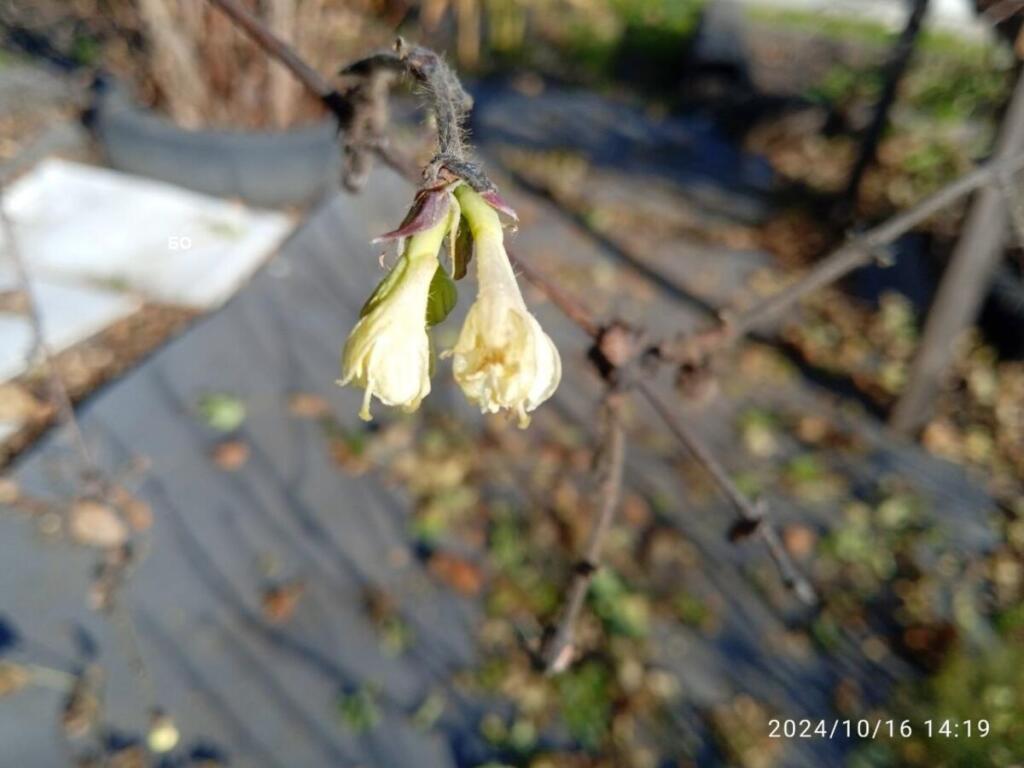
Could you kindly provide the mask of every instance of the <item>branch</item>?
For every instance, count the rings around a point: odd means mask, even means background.
[[[787,553],[772,522],[766,518],[767,505],[762,502],[755,503],[739,490],[726,471],[698,437],[683,421],[679,419],[645,382],[637,382],[636,387],[680,442],[709,473],[739,513],[739,519],[731,528],[730,539],[734,541],[756,533],[761,537],[777,567],[784,583],[803,603],[814,606],[818,601],[814,588],[799,571]]]
[[[468,157],[464,139],[464,122],[473,102],[457,77],[439,55],[428,49],[416,46],[407,46],[399,37],[394,52],[377,53],[343,68],[339,74],[360,77],[360,83],[343,94],[301,58],[297,51],[236,0],[208,0],[222,11],[266,53],[286,66],[337,118],[340,129],[346,133],[346,153],[350,160],[344,183],[351,189],[357,189],[368,175],[368,156],[372,153],[414,183],[438,181],[446,173],[463,180],[479,192],[494,192],[495,188],[475,161]],[[422,174],[406,159],[387,149],[388,141],[383,132],[387,92],[394,74],[406,72],[423,85],[438,126],[438,153]]]
[[[1005,191],[1010,185],[1008,168],[1003,183],[991,185],[976,196],[971,205],[958,240],[934,297],[910,370],[906,385],[890,415],[890,426],[897,432],[911,436],[923,427],[931,414],[932,404],[952,364],[956,349],[955,343],[977,318],[993,275],[1004,254],[1008,224],[1012,219],[1007,209]],[[1024,150],[1024,75],[1019,75],[997,139],[993,162],[1009,164],[1016,155]]]
[[[902,82],[916,48],[930,0],[912,0],[906,24],[891,51],[881,74],[883,88],[875,107],[871,121],[864,133],[857,157],[851,170],[841,206],[844,219],[853,212],[864,175],[876,159],[878,148],[887,125]]]
[[[611,390],[605,400],[606,429],[601,454],[602,464],[601,468],[602,478],[598,491],[600,507],[582,559],[575,566],[574,575],[566,594],[565,606],[557,624],[546,632],[540,649],[539,656],[547,674],[557,674],[568,668],[574,657],[576,645],[576,627],[590,585],[599,567],[602,550],[621,496],[625,451],[625,441],[619,413],[622,394]]]
[[[1015,181],[1011,176],[1007,175],[1001,179],[1000,189],[1007,207],[1015,239],[1018,247],[1024,248],[1024,199],[1019,188],[1015,185]]]
[[[57,369],[52,351],[45,337],[42,313],[31,284],[28,269],[22,254],[13,223],[7,213],[4,197],[4,186],[0,179],[0,227],[7,245],[7,252],[14,266],[19,292],[24,296],[32,334],[32,345],[29,355],[30,362],[39,355],[47,372],[47,385],[51,398],[57,406],[59,420],[67,426],[83,466],[83,477],[90,483],[98,483],[101,478],[100,469],[88,446],[76,416],[70,395]]]
[[[1000,0],[1002,1],[996,2],[981,13],[981,17],[994,25],[998,25],[1008,20],[1024,7],[1024,0]]]
[[[336,117],[340,130],[346,133],[346,164],[343,181],[349,190],[356,191],[369,175],[371,155],[375,156],[402,176],[416,184],[421,181],[421,174],[410,159],[391,149],[383,132],[382,113],[386,113],[386,100],[390,65],[373,57],[364,61],[360,70],[351,72],[362,77],[361,83],[344,93],[336,89],[286,42],[274,34],[265,23],[235,0],[207,0],[228,16],[231,21],[268,55],[281,63]]]
[[[663,346],[662,355],[681,361],[704,361],[712,354],[748,335],[768,321],[774,319],[813,292],[837,281],[856,269],[876,259],[879,252],[919,224],[963,197],[982,187],[1007,179],[1024,167],[1024,153],[1008,159],[994,158],[950,183],[913,206],[851,240],[829,254],[792,285],[740,312],[723,311],[718,326],[676,339]]]
[[[586,307],[572,295],[564,291],[552,280],[543,275],[532,266],[515,257],[509,249],[508,254],[514,265],[524,278],[540,290],[546,297],[554,305],[571,321],[593,340],[597,339],[601,332],[600,326]]]
[[[330,84],[322,75],[306,63],[291,46],[277,36],[260,20],[236,0],[208,0],[222,11],[263,50],[288,68],[305,87],[319,98],[329,110],[335,114],[342,126],[347,126],[354,113],[353,107],[348,99],[335,89]]]

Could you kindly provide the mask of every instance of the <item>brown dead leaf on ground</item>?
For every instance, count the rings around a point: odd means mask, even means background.
[[[637,528],[641,528],[649,524],[652,518],[650,506],[644,497],[635,493],[627,493],[622,502],[622,514],[623,518],[628,524]]]
[[[20,494],[20,490],[16,481],[7,477],[0,477],[0,504],[12,504],[19,500]]]
[[[130,534],[124,521],[111,506],[92,500],[84,500],[73,503],[69,515],[69,531],[74,540],[83,545],[105,548],[119,546],[125,542]]]
[[[145,750],[140,745],[130,745],[117,750],[106,758],[106,764],[111,768],[144,768],[147,764],[147,758]]]
[[[0,698],[15,694],[26,686],[31,678],[30,672],[20,665],[9,662],[0,662]]]
[[[141,531],[148,530],[152,525],[153,518],[152,509],[148,503],[136,498],[134,498],[122,506],[123,513],[129,525],[136,531]]]
[[[291,395],[288,405],[289,412],[296,417],[308,419],[316,419],[329,415],[331,411],[331,404],[324,398],[317,394],[297,392]]]
[[[796,559],[803,560],[811,555],[818,537],[811,528],[803,525],[790,525],[785,527],[782,534],[785,548]]]
[[[479,594],[483,586],[483,575],[479,567],[464,559],[451,554],[438,552],[434,554],[430,559],[428,566],[430,573],[441,582],[465,596],[475,596]]]
[[[77,678],[70,691],[64,704],[61,720],[64,731],[70,738],[80,738],[89,734],[94,728],[99,718],[101,709],[99,695],[99,688],[101,677],[99,670],[95,668],[90,668]]]
[[[328,448],[330,456],[339,467],[351,476],[360,476],[370,470],[372,465],[368,458],[360,453],[342,439],[332,439],[329,443]]]
[[[305,583],[299,579],[284,583],[271,586],[264,590],[261,601],[263,614],[271,623],[278,624],[287,622],[293,615],[305,591]]]
[[[245,442],[238,440],[230,440],[219,443],[213,450],[211,457],[215,465],[223,471],[235,471],[241,468],[248,460],[251,451]]]
[[[152,525],[153,516],[151,506],[120,485],[116,485],[109,492],[110,501],[119,509],[129,526],[136,531],[148,530]]]

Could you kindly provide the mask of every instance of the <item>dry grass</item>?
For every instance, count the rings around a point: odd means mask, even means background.
[[[87,65],[99,65],[128,85],[140,101],[154,106],[185,128],[281,129],[310,122],[323,115],[322,107],[279,65],[269,59],[217,9],[205,0],[10,0],[0,5],[0,21],[49,41],[53,48]],[[325,74],[333,73],[350,60],[391,42],[400,18],[387,10],[395,4],[386,0],[241,0],[242,4],[266,22],[273,31],[297,49],[304,59]]]
[[[261,55],[221,14],[202,0],[138,0],[138,9],[149,45],[148,55],[142,63],[157,92],[159,102],[173,120],[186,127],[215,126],[281,129],[310,120],[320,114],[320,108],[283,67]],[[249,3],[276,34],[299,49],[307,57],[329,69],[339,62],[327,60],[327,51],[343,48],[344,36],[338,32],[359,30],[368,23],[365,16],[319,0],[266,0],[261,4]]]

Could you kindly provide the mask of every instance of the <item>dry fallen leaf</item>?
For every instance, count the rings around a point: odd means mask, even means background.
[[[304,582],[297,580],[269,587],[264,592],[262,598],[262,607],[264,615],[268,621],[276,624],[288,621],[293,614],[305,590]]]
[[[288,407],[291,414],[297,417],[313,419],[322,417],[328,415],[331,411],[331,407],[328,401],[324,398],[318,395],[309,393],[294,393],[290,398]]]
[[[32,675],[23,666],[10,662],[0,662],[0,698],[15,694],[27,685]]]
[[[637,528],[641,528],[649,524],[652,517],[650,506],[644,497],[635,493],[627,493],[623,499],[622,504],[622,517],[629,524]]]
[[[812,444],[819,444],[827,437],[831,429],[828,420],[821,416],[815,415],[803,415],[797,420],[796,430],[797,436],[805,442]]]
[[[242,467],[248,459],[250,451],[247,444],[238,440],[233,440],[220,443],[213,451],[212,458],[215,464],[221,469],[225,471],[234,471]]]
[[[82,738],[91,732],[96,724],[100,713],[100,703],[97,690],[100,678],[100,674],[98,670],[90,668],[77,678],[71,689],[65,702],[61,718],[64,731],[70,738]]]
[[[363,455],[353,450],[349,444],[339,439],[334,439],[328,442],[328,450],[331,457],[340,468],[350,475],[355,477],[366,473],[372,466],[369,460]]]
[[[809,527],[802,525],[790,525],[785,527],[782,533],[783,540],[786,550],[794,557],[798,559],[804,559],[812,553],[817,539],[815,532]]]
[[[429,560],[429,571],[438,579],[462,594],[473,597],[479,593],[483,585],[483,576],[480,569],[473,564],[457,556],[445,553],[436,553]]]
[[[121,512],[131,528],[137,531],[148,530],[152,524],[153,517],[150,505],[137,497],[122,486],[116,486],[110,490],[110,500]]]
[[[130,526],[137,531],[141,531],[148,530],[152,525],[153,517],[150,505],[138,499],[134,499],[122,507],[125,516]]]
[[[11,504],[17,501],[20,495],[20,491],[17,482],[10,478],[0,478],[0,504]]]
[[[145,751],[138,745],[129,745],[108,756],[104,764],[110,768],[146,768],[147,763]]]
[[[86,500],[73,503],[69,518],[69,528],[72,538],[81,544],[103,548],[119,546],[127,540],[129,535],[128,527],[115,510],[109,506],[96,501]]]
[[[111,547],[106,549],[99,567],[95,573],[89,591],[89,604],[93,610],[102,611],[108,611],[113,607],[118,589],[123,582],[126,571],[133,561],[133,551],[129,545],[124,545],[119,547]]]

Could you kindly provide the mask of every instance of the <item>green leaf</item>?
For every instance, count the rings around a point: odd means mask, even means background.
[[[420,730],[428,730],[434,727],[443,715],[446,707],[446,701],[443,695],[436,693],[431,693],[420,705],[414,713],[412,718],[414,726]]]
[[[342,720],[349,729],[356,733],[363,733],[373,728],[379,722],[380,716],[375,690],[367,687],[362,687],[352,692],[339,696],[338,707]]]
[[[631,591],[621,579],[611,569],[603,568],[592,579],[589,597],[595,612],[612,633],[630,637],[642,637],[648,633],[650,607],[643,596]]]
[[[452,252],[453,263],[452,268],[452,277],[456,280],[460,280],[466,275],[468,266],[472,258],[473,252],[473,240],[468,221],[463,216],[459,223]]]
[[[454,308],[457,302],[457,288],[442,266],[439,265],[430,284],[426,317],[428,327],[434,326],[442,322]]]
[[[555,679],[562,718],[571,735],[588,749],[594,749],[601,745],[607,735],[610,724],[613,689],[608,671],[596,661],[586,661]]]
[[[246,417],[246,411],[244,403],[236,396],[226,393],[212,393],[202,397],[199,403],[199,411],[202,418],[209,427],[224,432],[230,432],[241,426]]]

